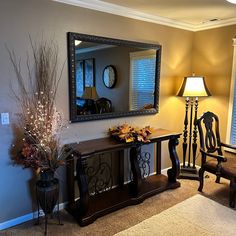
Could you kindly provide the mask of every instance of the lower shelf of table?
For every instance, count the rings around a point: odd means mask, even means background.
[[[67,208],[68,212],[72,214],[76,219],[81,226],[85,226],[93,222],[98,218],[106,214],[110,213],[114,211],[130,205],[134,205],[140,203],[147,198],[156,194],[164,191],[168,189],[180,187],[180,183],[178,182],[172,183],[168,182],[168,178],[164,175],[160,174],[161,175],[153,175],[148,177],[144,179],[141,185],[140,190],[137,195],[133,195],[131,189],[131,183],[123,186],[115,188],[105,192],[89,197],[89,202],[88,206],[89,206],[87,211],[85,215],[80,214],[80,203],[78,199],[75,203],[69,204]]]

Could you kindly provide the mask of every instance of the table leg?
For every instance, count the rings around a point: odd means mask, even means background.
[[[142,180],[141,173],[141,171],[139,167],[138,158],[138,152],[137,147],[132,147],[130,150],[130,157],[131,169],[133,176],[132,189],[132,193],[135,195],[137,195],[140,189]]]
[[[161,143],[160,141],[156,143],[156,173],[157,175],[161,174]]]
[[[176,150],[176,147],[178,144],[179,143],[178,138],[171,138],[169,141],[168,145],[170,157],[172,164],[172,168],[167,170],[168,178],[169,182],[175,183],[180,171],[180,164]]]
[[[119,181],[118,179],[119,183],[119,186],[122,187],[123,187],[124,183],[124,150],[120,151],[118,151],[119,165]]]
[[[79,205],[77,206],[78,208],[78,213],[79,211],[81,215],[83,215],[87,212],[88,208],[89,193],[88,188],[88,184],[87,179],[85,174],[83,165],[81,157],[78,157],[76,165],[76,173],[77,173],[76,177],[80,193]]]
[[[67,175],[67,189],[69,205],[72,205],[74,203],[75,199],[74,181],[74,160],[73,156],[69,156],[67,159],[66,163],[67,173],[66,171]]]

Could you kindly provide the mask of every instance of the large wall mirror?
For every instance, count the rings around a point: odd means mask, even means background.
[[[154,114],[158,112],[159,98],[159,88],[161,55],[161,46],[157,44],[151,44],[121,40],[69,32],[68,34],[69,80],[70,110],[70,118],[71,122],[94,120],[128,116]]]

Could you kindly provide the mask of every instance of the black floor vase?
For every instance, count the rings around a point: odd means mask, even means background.
[[[60,225],[59,210],[59,203],[58,205],[59,197],[59,182],[57,178],[54,178],[54,172],[50,171],[45,171],[47,172],[41,172],[40,174],[40,178],[36,183],[36,195],[38,206],[38,213],[39,211],[39,206],[41,207],[45,215],[45,235],[47,235],[47,225],[48,215],[52,215],[55,207],[57,204],[57,212],[59,223]]]

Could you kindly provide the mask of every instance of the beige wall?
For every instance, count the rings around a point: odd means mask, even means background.
[[[205,111],[210,110],[214,112],[219,115],[220,121],[220,126],[221,136],[222,140],[226,140],[227,123],[228,115],[228,108],[230,88],[231,73],[232,71],[233,43],[232,39],[236,36],[236,25],[228,26],[194,33],[193,48],[193,70],[196,74],[200,74],[205,76],[207,84],[212,96],[208,98],[200,99],[199,106],[199,114]]]
[[[70,124],[68,130],[64,133],[62,138],[64,142],[79,141],[106,136],[108,128],[111,126],[127,122],[133,125],[141,126],[148,125],[181,131],[184,108],[182,99],[175,98],[176,86],[179,86],[182,77],[191,72],[191,57],[193,37],[193,33],[186,31],[177,29],[139,21],[117,16],[45,0],[0,0],[0,27],[1,31],[0,44],[0,112],[10,112],[11,124],[14,124],[16,113],[19,112],[17,105],[12,98],[12,94],[9,85],[11,80],[14,85],[15,75],[9,62],[9,57],[5,45],[14,50],[17,56],[21,57],[23,75],[27,72],[25,64],[26,53],[30,48],[28,34],[35,40],[43,38],[48,39],[54,38],[58,42],[60,50],[59,49],[60,66],[67,58],[67,48],[66,33],[70,31],[143,42],[152,43],[160,43],[163,48],[162,54],[160,90],[160,113],[156,115],[95,121]],[[11,126],[4,126],[0,125],[0,136],[1,140],[0,145],[0,184],[1,188],[0,201],[0,223],[5,221],[31,212],[36,209],[32,204],[31,197],[33,189],[32,187],[32,173],[28,170],[24,170],[20,167],[11,165],[9,152],[14,136],[13,131]],[[57,105],[59,110],[63,111],[65,118],[69,118],[68,103],[68,71],[66,65],[59,88],[57,100]],[[63,195],[62,201],[66,201],[64,169],[59,172]],[[169,166],[166,147],[163,147],[163,167]]]
[[[59,50],[60,65],[67,59],[67,50],[66,33],[70,31],[150,43],[160,43],[162,47],[162,56],[160,86],[160,112],[156,115],[95,121],[70,124],[62,138],[64,142],[78,141],[106,136],[108,127],[126,122],[139,126],[149,125],[174,130],[181,132],[183,128],[184,100],[175,96],[177,90],[184,76],[191,74],[193,70],[197,73],[205,75],[206,79],[213,96],[201,101],[199,111],[201,112],[210,107],[222,117],[223,127],[226,127],[230,76],[232,59],[232,38],[235,34],[236,30],[235,26],[200,32],[195,33],[170,27],[134,20],[127,18],[66,5],[46,0],[0,0],[0,27],[1,31],[0,44],[0,112],[10,112],[11,125],[15,123],[15,114],[19,111],[15,102],[12,98],[10,87],[10,81],[14,82],[15,76],[9,61],[9,57],[5,47],[6,43],[10,49],[14,49],[16,54],[22,58],[22,72],[27,73],[24,64],[26,56],[26,51],[30,49],[28,35],[29,33],[34,40],[43,36],[46,40],[53,38],[59,43]],[[11,165],[9,152],[14,136],[12,126],[0,126],[0,185],[1,189],[0,200],[0,223],[13,218],[32,212],[31,197],[31,181],[32,175],[30,171]],[[68,71],[66,66],[64,70],[57,99],[57,106],[64,114],[65,118],[69,118],[68,101]],[[166,145],[163,145],[163,168],[169,166]],[[65,177],[62,168],[60,176],[63,194],[65,191]],[[66,199],[65,193],[62,202]]]

